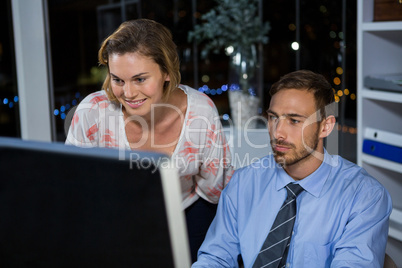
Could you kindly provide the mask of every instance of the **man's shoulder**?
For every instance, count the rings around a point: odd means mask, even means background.
[[[339,164],[333,167],[333,173],[337,174],[336,178],[342,178],[345,184],[354,185],[359,188],[379,188],[384,189],[383,185],[374,177],[370,174],[362,167],[340,156],[332,156],[335,161]]]
[[[237,183],[250,183],[250,181],[258,182],[261,181],[266,181],[274,175],[279,167],[271,154],[263,157],[243,167],[236,169],[232,178],[231,181],[234,180],[239,182]]]

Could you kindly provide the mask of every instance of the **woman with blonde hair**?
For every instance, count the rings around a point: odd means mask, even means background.
[[[232,174],[231,157],[216,108],[212,100],[204,94],[187,86],[180,84],[179,59],[170,31],[162,25],[152,20],[140,19],[122,23],[118,29],[103,41],[98,56],[100,64],[106,66],[108,70],[102,89],[87,96],[77,107],[65,143],[83,147],[107,147],[128,150],[144,150],[162,152],[171,157],[179,172],[182,192],[182,206],[185,211],[193,261],[195,261],[197,251],[215,214],[216,206],[222,190],[228,182]]]

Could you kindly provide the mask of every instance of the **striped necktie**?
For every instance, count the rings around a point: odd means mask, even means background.
[[[296,198],[304,189],[298,184],[292,184],[290,183],[285,186],[287,190],[287,197],[279,211],[268,235],[259,253],[253,266],[253,268],[258,268],[285,267],[287,256],[293,228],[296,216]]]

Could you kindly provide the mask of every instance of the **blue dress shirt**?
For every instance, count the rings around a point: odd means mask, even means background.
[[[305,189],[297,198],[297,214],[287,260],[287,267],[307,268],[340,267],[382,267],[388,234],[389,218],[392,208],[391,198],[386,189],[362,168],[338,156],[332,156],[325,152],[324,161],[316,171],[304,179],[297,182]],[[286,197],[285,185],[294,181],[275,161],[271,154],[250,165],[236,171],[228,185],[222,193],[216,216],[198,253],[198,261],[191,267],[238,267],[237,258],[241,253],[245,268],[252,266],[270,230],[279,209]]]

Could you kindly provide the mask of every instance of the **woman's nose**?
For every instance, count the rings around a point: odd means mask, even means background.
[[[138,93],[136,91],[134,86],[133,86],[129,83],[125,83],[125,85],[123,87],[123,92],[125,97],[128,98],[134,98]]]

